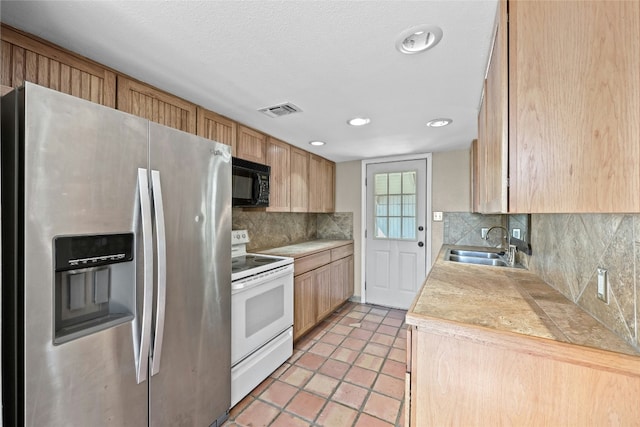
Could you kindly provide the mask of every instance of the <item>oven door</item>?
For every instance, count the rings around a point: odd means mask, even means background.
[[[231,324],[232,332],[232,366],[244,359],[293,324],[293,264],[233,282],[232,287],[232,320]]]

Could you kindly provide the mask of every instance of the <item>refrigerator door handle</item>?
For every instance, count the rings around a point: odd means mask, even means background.
[[[147,169],[138,168],[138,185],[141,211],[143,256],[143,300],[140,344],[136,362],[136,380],[139,385],[147,379],[148,369],[153,297],[153,242],[151,216],[151,205],[147,173]]]
[[[158,373],[160,369],[165,317],[166,295],[166,238],[163,202],[159,171],[153,170],[151,172],[153,201],[154,201],[155,226],[157,238],[157,263],[156,267],[157,285],[157,297],[156,314],[154,342],[152,356],[152,362],[151,374],[152,376]]]

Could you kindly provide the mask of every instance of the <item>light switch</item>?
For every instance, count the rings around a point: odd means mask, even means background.
[[[443,221],[443,212],[433,212],[433,221]]]
[[[608,277],[607,270],[603,268],[597,267],[597,295],[598,299],[602,300],[607,304],[609,303],[608,299],[609,289]]]

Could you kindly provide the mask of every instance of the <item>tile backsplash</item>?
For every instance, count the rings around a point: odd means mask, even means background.
[[[638,335],[638,325],[640,314],[640,214],[627,215],[619,214],[532,214],[531,219],[531,244],[534,252],[528,259],[529,269],[597,319],[623,339],[640,350]],[[609,281],[609,304],[597,299],[597,267],[607,268]]]
[[[247,246],[248,251],[278,247],[316,239],[353,239],[353,213],[345,213],[320,214],[312,213],[282,213],[236,209],[232,209],[232,229],[244,229],[248,230],[251,241]]]

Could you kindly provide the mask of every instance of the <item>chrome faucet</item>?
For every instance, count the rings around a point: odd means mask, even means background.
[[[489,234],[493,229],[497,228],[501,229],[505,231],[505,237],[506,247],[504,248],[507,252],[507,261],[508,265],[512,267],[515,262],[515,258],[516,246],[511,244],[510,235],[508,229],[502,226],[491,226],[487,231],[484,237],[484,240],[488,241]],[[502,246],[502,241],[501,244]]]

